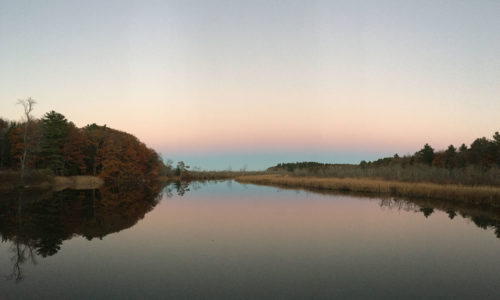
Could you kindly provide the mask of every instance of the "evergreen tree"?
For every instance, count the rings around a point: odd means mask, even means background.
[[[429,165],[432,165],[432,162],[434,158],[434,150],[429,144],[425,144],[423,148],[415,154],[419,162]]]
[[[473,164],[481,165],[480,166],[485,169],[489,168],[495,161],[496,150],[495,143],[491,141],[484,137],[475,140],[471,145],[469,151],[469,161]]]
[[[495,132],[494,137],[493,135],[493,140],[494,146],[496,149],[495,157],[495,161],[498,167],[500,167],[500,136],[499,132]]]
[[[42,119],[42,126],[43,136],[41,146],[43,160],[42,165],[52,170],[57,174],[63,174],[64,168],[63,148],[68,139],[69,129],[69,124],[66,118],[61,114],[51,110],[48,114],[47,112]]]
[[[9,123],[1,118],[0,119],[0,169],[4,168],[6,164],[8,152],[8,134],[10,127]]]
[[[452,145],[451,144],[445,152],[445,167],[449,169],[454,168],[456,164],[456,160],[457,154],[456,148]]]

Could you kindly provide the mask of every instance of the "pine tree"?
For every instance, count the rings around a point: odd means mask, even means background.
[[[66,118],[62,114],[52,111],[45,114],[41,121],[42,121],[42,126],[43,136],[41,146],[42,156],[43,158],[42,165],[52,170],[57,174],[63,174],[64,165],[63,148],[68,139],[69,129],[69,124]]]

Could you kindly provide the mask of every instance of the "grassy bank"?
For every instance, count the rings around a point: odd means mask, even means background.
[[[56,176],[53,180],[53,184],[52,186],[54,190],[62,190],[67,188],[80,190],[91,189],[96,189],[104,184],[104,180],[98,177],[92,176]]]
[[[462,168],[447,169],[447,168],[418,164],[412,165],[405,165],[398,163],[383,165],[373,165],[367,166],[348,164],[332,164],[306,163],[293,163],[283,164],[269,168],[267,172],[282,175],[323,177],[346,178],[368,178],[409,182],[429,182],[441,184],[472,185],[500,186],[500,168],[494,167],[487,169],[472,165]]]
[[[402,197],[410,197],[426,199],[434,199],[451,200],[465,203],[491,205],[492,206],[500,206],[500,188],[487,186],[466,186],[450,184],[420,183],[413,183],[385,180],[366,178],[333,178],[305,177],[274,175],[237,176],[236,181],[243,183],[248,183],[293,188],[299,188],[315,190],[323,190],[347,192],[353,192],[386,195]]]
[[[9,190],[19,188],[50,189],[61,190],[68,188],[75,189],[95,189],[100,187],[104,182],[102,179],[94,176],[55,176],[42,171],[32,170],[26,173],[24,183],[22,183],[18,172],[12,171],[0,171],[0,190]]]

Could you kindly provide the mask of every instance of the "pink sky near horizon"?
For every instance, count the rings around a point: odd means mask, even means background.
[[[472,111],[468,115],[472,120],[465,116],[466,112],[455,112],[455,116],[448,118],[442,108],[438,107],[428,113],[421,107],[416,107],[413,114],[408,113],[409,107],[404,103],[395,103],[378,108],[367,103],[362,108],[357,104],[339,103],[337,108],[327,106],[336,106],[335,101],[316,101],[316,106],[308,109],[306,101],[299,100],[295,102],[277,101],[267,106],[268,110],[259,107],[238,103],[224,107],[199,107],[196,100],[184,98],[180,103],[196,103],[166,111],[154,110],[162,104],[154,101],[143,106],[129,105],[120,107],[118,103],[114,113],[109,114],[109,110],[100,110],[92,112],[94,106],[87,107],[88,103],[83,100],[75,103],[61,103],[55,109],[52,101],[48,102],[39,99],[34,112],[35,116],[42,117],[43,113],[53,109],[62,113],[70,120],[80,127],[94,122],[131,133],[150,146],[162,152],[184,153],[258,151],[278,151],[282,150],[301,151],[338,151],[367,150],[372,152],[405,154],[417,151],[424,143],[429,143],[437,149],[445,149],[450,143],[458,146],[462,143],[469,145],[474,139],[482,136],[491,137],[495,131],[493,118],[483,120]],[[11,119],[20,119],[21,109],[14,101],[9,105],[5,105],[13,113]]]

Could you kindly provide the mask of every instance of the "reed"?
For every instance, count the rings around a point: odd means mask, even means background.
[[[240,183],[247,183],[276,186],[290,188],[299,188],[315,190],[323,190],[347,192],[353,192],[396,196],[401,197],[413,197],[427,199],[434,199],[451,200],[461,202],[481,205],[500,206],[500,188],[488,186],[468,186],[452,184],[441,184],[418,182],[414,183],[386,180],[367,178],[345,178],[303,177],[271,174],[269,175],[253,175],[236,177],[236,181]]]
[[[55,176],[53,179],[53,190],[62,190],[68,188],[80,190],[89,189],[97,189],[104,184],[104,180],[101,178],[93,176]]]
[[[358,165],[338,164],[334,164],[305,168],[295,167],[291,164],[290,169],[273,167],[268,169],[269,173],[283,175],[324,177],[347,178],[369,178],[409,182],[430,182],[440,184],[473,185],[500,186],[500,168],[496,167],[485,169],[475,166],[469,166],[462,168],[449,169],[424,165],[409,165],[405,166],[400,164],[364,167]]]

